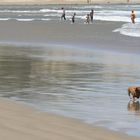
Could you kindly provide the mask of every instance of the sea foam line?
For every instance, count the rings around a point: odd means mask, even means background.
[[[120,32],[120,34],[121,34],[134,37],[140,37],[140,23],[133,24],[131,23],[125,23],[127,24],[123,24],[121,28],[118,28],[113,31],[114,32]]]

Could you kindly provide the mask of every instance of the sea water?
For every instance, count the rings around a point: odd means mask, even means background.
[[[127,24],[123,24],[121,28],[116,29],[112,32],[120,32],[120,34],[134,37],[140,37],[140,23],[130,24],[132,23],[125,23]]]
[[[135,37],[140,37],[140,5],[112,5],[108,4],[110,5],[42,5],[36,6],[38,5],[30,6],[19,6],[21,5],[16,6],[10,5],[12,6],[0,6],[0,20],[16,20],[22,22],[34,21],[36,20],[43,21],[47,21],[45,22],[52,20],[57,21],[55,20],[60,20],[60,19],[62,12],[61,7],[64,7],[66,10],[66,16],[67,20],[71,20],[72,16],[75,11],[76,14],[76,21],[80,21],[77,23],[84,23],[86,16],[91,10],[92,9],[94,9],[94,20],[109,21],[120,22],[131,23],[130,14],[131,14],[131,10],[134,10],[136,14],[136,23],[138,23],[134,25],[130,24],[125,24],[121,27],[119,28],[118,32],[119,32],[124,35],[127,35]]]

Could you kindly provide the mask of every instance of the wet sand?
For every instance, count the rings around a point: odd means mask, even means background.
[[[88,0],[90,1],[86,0],[27,0],[29,1],[25,0],[2,0],[0,3],[1,4],[25,4],[23,5],[32,4],[85,4],[89,3],[100,4],[108,4],[112,3],[110,4],[114,3],[112,4],[121,3],[125,4],[128,3],[139,3],[139,0],[132,1],[128,0],[112,0],[114,1],[106,0]]]
[[[80,121],[55,115],[44,113],[39,112],[28,107],[14,102],[3,99],[0,99],[0,125],[1,139],[12,140],[42,140],[94,140],[122,140],[126,140],[124,139],[131,140],[137,140],[140,138],[128,136],[123,134],[111,131],[103,128],[95,127],[80,122]]]
[[[70,21],[65,22],[61,21],[39,22],[41,21],[22,22],[16,21],[12,20],[14,21],[1,21],[0,24],[0,43],[4,45],[8,44],[13,45],[11,44],[18,45],[28,45],[39,46],[37,45],[43,46],[49,44],[60,44],[84,47],[88,48],[89,47],[101,49],[110,50],[121,52],[138,53],[140,52],[139,41],[139,37],[131,37],[122,35],[117,32],[111,32],[114,30],[121,27],[124,23],[120,22],[114,22],[96,21],[92,24],[87,25],[82,23],[71,24]]]

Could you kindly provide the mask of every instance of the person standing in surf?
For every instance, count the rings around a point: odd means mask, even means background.
[[[90,19],[91,23],[93,23],[93,19],[94,11],[92,8],[90,14]]]
[[[61,8],[62,10],[61,21],[62,19],[66,20],[65,13],[65,9],[63,7]]]
[[[136,16],[133,10],[131,11],[131,15],[130,15],[132,23],[135,24],[135,20]]]
[[[72,23],[76,22],[75,21],[75,18],[76,14],[75,12],[72,17]]]
[[[90,14],[87,14],[85,23],[89,24],[90,22]]]

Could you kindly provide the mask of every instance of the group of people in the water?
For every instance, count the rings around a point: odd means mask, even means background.
[[[88,23],[89,25],[90,22],[93,23],[94,10],[92,8],[90,13],[86,15],[86,23]]]
[[[86,15],[86,19],[85,23],[90,23],[91,22],[92,23],[93,22],[94,10],[92,8],[90,13]],[[62,10],[61,20],[66,20],[66,13],[64,8],[63,7],[61,8]],[[72,23],[75,23],[75,19],[76,13],[73,13],[71,20]]]
[[[92,9],[91,8],[91,12],[86,15],[85,23],[90,24],[88,23],[93,23],[94,10]],[[135,20],[136,16],[134,10],[132,10],[130,15],[131,19],[131,21],[134,25],[135,24]],[[62,10],[61,20],[64,20],[62,19],[66,20],[66,13],[64,8],[63,7],[61,8]],[[72,23],[75,23],[75,19],[76,13],[73,13],[71,20]]]

